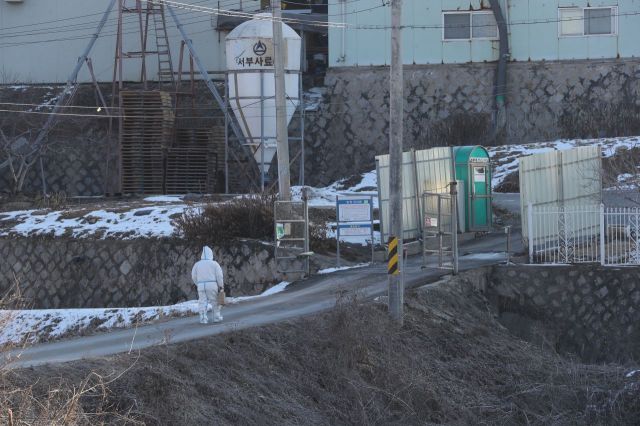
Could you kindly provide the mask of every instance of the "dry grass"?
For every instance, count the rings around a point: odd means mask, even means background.
[[[107,376],[91,372],[87,373],[85,377],[72,383],[63,378],[50,378],[45,386],[41,383],[38,376],[32,376],[27,379],[5,365],[0,367],[0,425],[81,425],[113,423],[118,424],[139,424],[131,413],[131,409],[116,407],[112,404],[109,388],[112,383],[120,378],[127,370],[117,374],[113,372]],[[12,317],[10,310],[24,309],[28,307],[21,294],[18,278],[14,276],[15,286],[0,301],[0,309],[6,310],[0,317],[0,329],[11,325]],[[3,347],[7,350],[17,348]]]
[[[246,425],[341,424],[636,424],[640,414],[640,382],[624,378],[625,369],[614,365],[585,365],[514,338],[497,323],[484,298],[463,285],[452,283],[445,287],[420,289],[407,297],[406,324],[401,330],[388,321],[384,306],[379,304],[365,304],[353,299],[339,299],[333,312],[311,318],[144,351],[138,358],[126,354],[113,359],[77,362],[59,366],[54,369],[44,367],[22,371],[14,378],[37,385],[31,388],[34,395],[47,396],[46,389],[82,389],[83,380],[92,371],[104,376],[126,370],[120,379],[109,383],[108,389],[85,393],[79,397],[79,411],[83,413],[113,410],[149,424],[242,424]]]

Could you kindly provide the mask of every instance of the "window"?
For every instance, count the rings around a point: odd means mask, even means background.
[[[595,8],[559,8],[559,36],[581,36],[604,35],[615,35],[617,32],[617,7],[599,7]]]
[[[494,16],[492,12],[488,13],[472,13],[472,38],[498,38],[498,29],[496,21]]]
[[[612,8],[594,8],[592,9],[585,9],[585,34],[592,35],[609,34],[613,34],[613,28],[614,30]]]
[[[498,39],[498,27],[492,12],[483,12],[447,12],[443,13],[443,40],[491,39]]]
[[[444,15],[444,39],[448,40],[465,39],[471,39],[470,13],[448,13]]]
[[[560,35],[565,36],[575,36],[577,35],[582,36],[584,31],[583,10],[581,9],[573,9],[560,9],[559,17],[560,23]]]

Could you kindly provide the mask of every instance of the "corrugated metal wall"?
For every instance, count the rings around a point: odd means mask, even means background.
[[[447,186],[454,176],[452,149],[445,147],[403,153],[403,166],[402,170],[403,188],[403,236],[404,240],[418,238],[421,234],[421,224],[423,213],[420,200],[423,192],[443,193],[449,191]],[[376,156],[381,224],[381,237],[384,242],[388,237],[389,211],[389,155]]]
[[[593,59],[640,56],[640,45],[637,41],[640,34],[639,0],[500,0],[508,23],[511,59],[517,61]],[[403,60],[405,64],[430,64],[496,61],[498,57],[498,42],[490,39],[452,40],[443,40],[443,11],[455,11],[488,10],[489,2],[485,0],[405,0],[403,8]],[[390,10],[379,0],[329,0],[329,22],[347,22],[345,28],[336,25],[329,28],[329,67],[389,65],[390,61]],[[617,34],[559,37],[558,24],[558,9],[564,7],[589,7],[618,7]]]
[[[0,4],[0,84],[29,83],[64,83],[97,26],[109,2],[105,1],[67,0],[25,1],[21,3],[8,3],[2,0]],[[191,39],[205,67],[211,71],[225,70],[225,34],[216,32],[216,16],[202,12],[176,7],[176,13]],[[90,55],[99,82],[110,82],[112,77],[117,28],[117,8],[112,12],[102,33]],[[139,20],[136,14],[126,13],[123,22],[124,51],[140,51]],[[181,38],[171,17],[167,15],[167,28],[174,65],[177,69]],[[124,68],[124,80],[138,81],[140,77],[140,59],[128,59]],[[157,56],[151,55],[147,58],[146,68],[151,79],[155,79],[158,71]],[[153,51],[155,44],[153,19],[150,24],[148,47]],[[247,1],[242,4],[245,12],[259,9],[259,2]],[[197,1],[198,6],[214,8],[221,4],[215,0]],[[79,76],[79,82],[92,82],[85,66]],[[185,67],[188,67],[188,55],[185,53]],[[222,8],[238,8],[237,0],[236,5]],[[126,2],[130,6],[135,2]]]
[[[528,204],[532,205],[534,209],[557,208],[561,207],[570,208],[598,205],[602,202],[602,189],[601,148],[597,146],[589,146],[563,151],[554,151],[521,158],[519,167],[522,231],[524,240],[528,240]],[[541,240],[558,234],[557,223],[549,223],[548,226],[543,224],[536,224],[536,231],[535,240]],[[597,224],[584,223],[580,226],[590,227]]]

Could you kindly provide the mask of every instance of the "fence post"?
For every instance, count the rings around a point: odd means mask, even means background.
[[[532,203],[528,203],[527,210],[527,223],[528,235],[527,233],[529,252],[529,263],[532,264],[534,263],[533,258],[534,253],[533,234],[533,208]]]
[[[606,263],[605,246],[605,206],[601,202],[599,211],[600,217],[600,262],[603,267]]]

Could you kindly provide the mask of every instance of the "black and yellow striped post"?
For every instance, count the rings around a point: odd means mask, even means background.
[[[398,237],[391,236],[388,241],[388,275],[398,275],[400,272],[399,266],[398,241]]]

